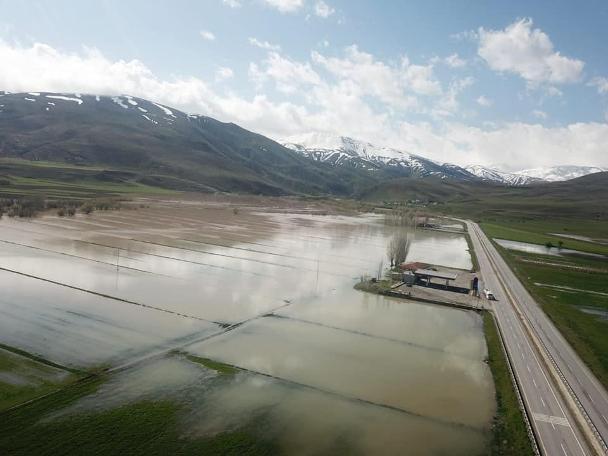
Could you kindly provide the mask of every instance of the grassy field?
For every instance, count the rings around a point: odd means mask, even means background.
[[[187,359],[192,362],[200,364],[223,375],[232,375],[238,372],[238,369],[232,366],[210,359],[196,356],[188,354],[186,354]]]
[[[472,243],[472,241],[469,233],[467,232],[465,236],[467,243],[469,253],[471,257],[471,262],[473,266],[473,270],[475,271],[479,271],[480,269],[478,259]]]
[[[280,453],[274,445],[259,435],[259,427],[263,421],[263,417],[255,417],[238,428],[203,437],[186,437],[182,435],[181,406],[174,402],[166,400],[134,402],[106,410],[63,414],[52,419],[48,418],[84,397],[95,393],[109,378],[104,375],[95,375],[21,407],[4,413],[0,412],[0,418],[3,424],[0,428],[0,454],[21,455],[54,455],[58,454],[99,455],[115,454],[160,455],[174,454],[187,455],[211,454],[216,455],[268,455]]]
[[[0,158],[0,196],[7,197],[20,197],[43,196],[48,198],[67,199],[84,199],[99,196],[108,196],[150,194],[171,194],[176,193],[169,189],[145,184],[136,171],[121,171],[90,166],[79,166],[59,163]]]
[[[484,311],[484,329],[488,351],[488,363],[494,379],[496,393],[497,411],[493,426],[492,440],[489,455],[516,456],[534,455],[533,451],[516,394],[512,382],[497,327],[491,314]]]
[[[608,317],[608,260],[580,257],[538,255],[508,250],[497,245],[498,250],[534,298],[568,341],[604,385],[608,386]],[[542,244],[549,241],[555,245],[561,238],[564,247],[593,253],[608,254],[608,246],[595,243],[548,236],[544,233],[565,233],[600,238],[608,238],[608,224],[604,221],[591,221],[547,219],[531,221],[510,220],[481,223],[481,227],[490,238],[504,238],[518,241]],[[605,316],[600,315],[603,311]]]
[[[42,362],[33,358],[0,348],[0,412],[16,405],[57,390],[72,382],[77,378],[76,374]]]

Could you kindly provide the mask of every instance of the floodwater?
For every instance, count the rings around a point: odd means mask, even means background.
[[[386,244],[397,228],[385,225],[381,216],[315,215],[313,209],[303,206],[285,213],[283,208],[241,204],[236,211],[227,202],[158,202],[149,208],[101,213],[69,219],[46,217],[29,221],[1,219],[0,224],[0,342],[34,352],[62,364],[84,367],[100,365],[133,366],[116,374],[108,385],[107,401],[99,394],[82,403],[111,405],[118,400],[136,400],[150,391],[190,403],[190,413],[184,417],[184,435],[201,436],[232,428],[262,411],[271,410],[268,425],[259,432],[270,433],[286,452],[305,454],[329,453],[338,441],[348,443],[348,453],[395,454],[409,447],[409,454],[484,454],[495,406],[492,379],[485,361],[486,351],[481,320],[477,313],[386,298],[357,291],[352,288],[363,275],[374,275],[386,265]],[[463,269],[472,267],[466,241],[462,235],[428,231],[410,232],[414,242],[407,259]],[[167,352],[177,349],[239,367],[242,372],[226,378],[177,356],[146,361],[146,356]]]
[[[556,247],[548,247],[544,245],[501,239],[494,239],[499,245],[507,249],[529,253],[540,254],[554,256],[577,256],[603,259],[608,258],[604,255],[585,252],[575,250]]]

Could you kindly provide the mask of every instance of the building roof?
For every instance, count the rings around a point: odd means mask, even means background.
[[[406,263],[402,263],[399,268],[402,270],[407,270],[414,271],[418,269],[425,269],[430,266],[428,263],[416,262],[410,262]]]
[[[425,277],[445,279],[450,280],[454,280],[457,278],[457,274],[439,271],[435,271],[427,269],[417,269],[414,273],[419,276],[423,276]]]

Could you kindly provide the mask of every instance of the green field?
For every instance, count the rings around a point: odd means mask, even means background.
[[[76,374],[47,363],[41,362],[39,358],[25,356],[17,351],[10,351],[0,347],[0,411],[8,409],[13,406],[44,395],[61,388],[75,380]]]
[[[86,199],[98,196],[109,196],[151,194],[173,194],[176,192],[166,187],[149,185],[145,182],[151,182],[150,176],[139,176],[136,171],[121,171],[90,166],[80,166],[58,163],[1,158],[0,163],[0,197],[24,197],[41,196],[52,199]]]
[[[81,399],[96,393],[111,377],[101,374],[92,375],[20,407],[0,413],[0,418],[3,424],[0,428],[0,454],[21,455],[45,455],[68,454],[96,455],[117,454],[165,455],[169,454],[196,455],[204,454],[225,455],[267,455],[280,453],[275,445],[259,434],[264,420],[262,416],[249,417],[238,428],[200,437],[183,435],[183,404],[167,399],[130,401],[112,408],[104,408],[102,403],[100,409],[68,412],[69,407]],[[214,369],[224,366],[206,359],[204,365],[211,363]]]

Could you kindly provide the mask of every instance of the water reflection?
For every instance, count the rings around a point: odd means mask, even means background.
[[[237,213],[217,205],[164,205],[143,210],[103,213],[69,219],[47,217],[30,221],[4,220],[0,223],[0,282],[9,292],[0,297],[0,341],[62,362],[81,366],[124,363],[145,353],[178,347],[252,371],[220,385],[207,373],[202,376],[190,366],[183,376],[164,376],[168,369],[180,370],[182,361],[136,367],[116,377],[127,397],[140,394],[134,379],[142,375],[165,392],[180,391],[194,403],[197,399],[185,391],[194,384],[215,385],[204,398],[213,406],[188,424],[183,432],[194,434],[228,426],[261,408],[273,409],[268,430],[291,451],[307,441],[301,452],[325,451],[344,439],[359,452],[390,453],[406,444],[417,454],[473,454],[482,452],[494,408],[493,387],[488,368],[480,318],[475,313],[384,298],[352,290],[360,275],[376,275],[379,264],[386,264],[386,242],[398,228],[385,225],[379,216],[327,216],[272,212],[265,206]],[[408,259],[464,269],[472,267],[465,238],[456,234],[416,231]],[[237,329],[221,334],[225,323],[242,323]],[[187,344],[218,333],[203,343]]]

